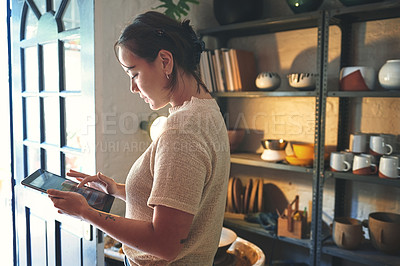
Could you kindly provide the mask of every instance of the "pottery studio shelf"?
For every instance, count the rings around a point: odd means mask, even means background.
[[[231,163],[236,164],[259,167],[267,168],[272,169],[292,171],[293,172],[308,173],[312,174],[313,172],[313,168],[311,167],[306,167],[291,165],[288,164],[283,162],[268,162],[261,159],[261,155],[259,154],[245,153],[234,153],[232,154],[231,155]]]
[[[370,91],[329,91],[328,93],[328,97],[350,98],[360,98],[365,97],[363,98],[374,97],[380,98],[395,97],[400,97],[400,91],[398,90],[374,90]]]
[[[273,232],[265,230],[261,225],[255,223],[251,223],[246,221],[242,219],[228,218],[225,217],[224,222],[224,226],[225,226],[234,230],[242,230],[248,232],[254,233],[260,235],[275,239],[277,239],[284,242],[293,244],[307,248],[310,248],[311,243],[310,239],[299,239],[284,237],[280,237],[278,236]]]
[[[350,250],[342,249],[338,247],[333,243],[332,239],[328,239],[324,244],[321,251],[325,254],[330,255],[354,262],[372,266],[383,265],[392,266],[396,266],[400,265],[400,257],[393,255],[389,255],[375,249],[369,241],[365,241],[357,250]]]
[[[268,97],[316,97],[318,96],[318,92],[316,90],[312,91],[293,91],[295,90],[287,91],[279,91],[279,89],[276,91],[250,91],[228,92],[215,92],[211,94],[215,97],[222,98],[247,98]]]
[[[376,184],[400,188],[400,179],[389,179],[381,178],[377,175],[356,175],[351,173],[339,172],[325,171],[325,176],[329,178],[332,177],[337,179],[341,179],[359,182],[367,183]]]

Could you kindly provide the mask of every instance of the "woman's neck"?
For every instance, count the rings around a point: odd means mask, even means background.
[[[204,88],[200,86],[200,91],[198,91],[199,84],[198,86],[196,79],[192,75],[188,75],[182,72],[178,77],[177,82],[178,84],[171,97],[170,103],[172,107],[184,105],[182,104],[186,101],[190,101],[193,96],[200,99],[211,99],[212,97]]]

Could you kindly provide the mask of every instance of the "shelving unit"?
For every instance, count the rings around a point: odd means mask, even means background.
[[[288,97],[315,97],[315,128],[314,143],[316,147],[313,167],[302,167],[289,165],[281,163],[271,163],[263,161],[258,154],[231,154],[231,163],[247,166],[310,174],[312,178],[312,191],[313,207],[310,238],[302,240],[278,237],[266,231],[259,225],[246,222],[242,220],[226,219],[225,224],[229,227],[236,228],[303,247],[309,249],[310,265],[320,265],[322,255],[327,255],[344,260],[370,265],[400,265],[400,257],[388,255],[378,251],[367,243],[358,250],[352,251],[341,249],[328,240],[323,231],[322,211],[322,202],[325,180],[333,178],[336,184],[335,193],[335,217],[343,214],[345,182],[364,182],[400,188],[400,180],[380,179],[377,175],[367,176],[354,175],[350,173],[339,173],[329,171],[325,164],[324,155],[326,109],[327,97],[334,97],[339,98],[339,117],[337,150],[343,150],[348,147],[348,139],[350,132],[349,125],[350,121],[348,104],[350,100],[359,99],[364,97],[383,98],[400,97],[400,91],[386,91],[382,90],[370,91],[339,91],[337,85],[327,84],[329,26],[338,25],[342,32],[340,67],[352,64],[351,56],[348,51],[352,44],[351,32],[353,23],[372,21],[400,17],[400,1],[385,1],[376,3],[346,7],[330,10],[323,10],[284,17],[260,20],[242,23],[227,25],[199,31],[199,35],[215,37],[219,47],[226,47],[229,40],[233,38],[311,28],[318,28],[317,61],[318,80],[314,91],[297,91],[293,90],[228,92],[220,92],[212,94],[221,104],[221,109],[224,113],[224,102],[232,98]]]

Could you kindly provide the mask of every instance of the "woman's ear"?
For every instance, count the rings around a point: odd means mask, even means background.
[[[164,69],[165,74],[169,75],[172,73],[174,61],[172,60],[174,59],[172,53],[166,50],[162,49],[161,49],[158,54],[158,56],[161,60],[163,69]]]

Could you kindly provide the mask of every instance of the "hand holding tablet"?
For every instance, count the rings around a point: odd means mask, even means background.
[[[114,201],[114,197],[99,190],[90,187],[84,186],[84,184],[79,185],[79,183],[73,181],[57,175],[42,169],[38,169],[38,170],[23,180],[22,180],[21,184],[34,189],[38,190],[47,194],[47,190],[52,189],[63,191],[67,191],[76,192],[84,196],[88,204],[92,207],[100,211],[109,212]],[[56,194],[53,198],[58,198]]]

